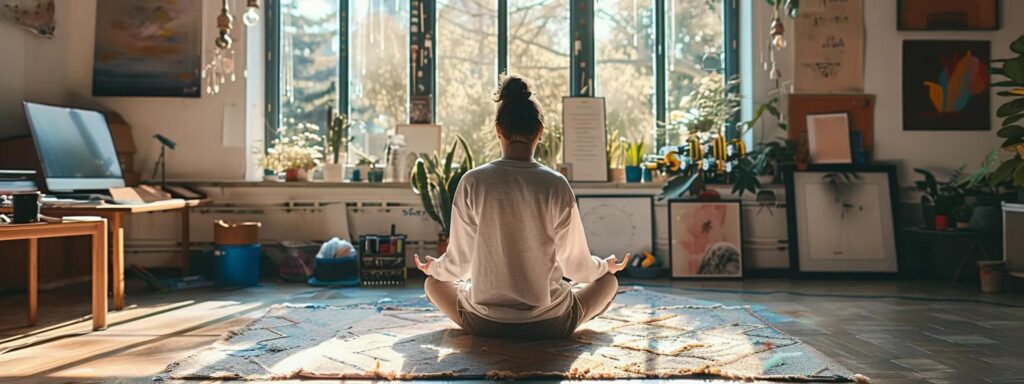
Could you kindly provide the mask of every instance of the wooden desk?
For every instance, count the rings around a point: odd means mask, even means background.
[[[124,216],[133,214],[178,211],[181,216],[181,239],[182,247],[181,258],[182,274],[187,274],[190,253],[189,214],[191,208],[207,204],[210,200],[170,200],[151,204],[125,205],[104,204],[96,206],[43,206],[42,215],[57,217],[76,216],[98,216],[104,218],[108,221],[111,232],[111,265],[113,273],[112,280],[113,309],[120,310],[125,307],[124,294]]]
[[[11,240],[29,240],[28,287],[29,305],[28,320],[29,326],[35,325],[37,320],[38,287],[37,283],[38,269],[37,253],[38,247],[38,239],[49,238],[79,236],[92,236],[92,310],[93,330],[100,330],[106,328],[107,297],[106,293],[107,281],[107,223],[104,219],[97,221],[54,223],[12,224],[0,225],[0,241]]]

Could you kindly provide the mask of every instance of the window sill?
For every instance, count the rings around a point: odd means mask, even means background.
[[[379,183],[357,182],[335,182],[313,181],[284,182],[266,181],[226,181],[204,180],[178,180],[166,182],[169,184],[196,187],[229,188],[314,188],[367,189],[411,189],[409,182],[385,182]],[[575,182],[571,184],[574,189],[604,189],[611,188],[634,189],[660,189],[665,183],[629,183],[607,182]],[[150,184],[157,184],[160,182],[146,181]]]

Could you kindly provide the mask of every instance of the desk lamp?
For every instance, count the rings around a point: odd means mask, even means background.
[[[160,172],[161,188],[166,187],[165,182],[165,173],[166,167],[165,150],[168,148],[172,150],[176,149],[176,143],[168,138],[160,134],[155,134],[154,137],[160,142],[161,146],[160,154],[156,162],[151,179],[155,179],[158,171]]]

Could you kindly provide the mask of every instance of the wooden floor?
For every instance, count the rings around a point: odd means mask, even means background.
[[[875,383],[1023,383],[1024,375],[1024,294],[983,295],[973,286],[951,286],[948,282],[796,281],[781,279],[749,279],[738,281],[640,281],[623,279],[623,284],[646,283],[650,289],[732,305],[761,306],[781,329],[801,338],[855,372],[871,377]],[[89,333],[89,289],[84,285],[40,293],[39,326],[24,329],[25,295],[13,293],[0,294],[0,382],[150,382],[167,364],[190,354],[191,350],[211,343],[224,333],[247,323],[272,304],[309,302],[346,304],[422,295],[421,281],[412,281],[405,288],[380,289],[316,289],[304,285],[267,282],[260,287],[228,291],[209,289],[161,294],[150,293],[136,281],[129,281],[128,309],[109,313],[110,329]]]

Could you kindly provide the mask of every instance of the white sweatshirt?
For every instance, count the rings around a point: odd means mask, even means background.
[[[535,162],[498,160],[467,172],[454,195],[448,251],[429,267],[428,274],[441,281],[470,280],[460,288],[459,297],[461,307],[493,322],[519,323],[543,320],[559,316],[569,310],[571,285],[563,276],[577,283],[590,283],[607,273],[608,267],[604,260],[590,254],[573,191],[563,176]]]

